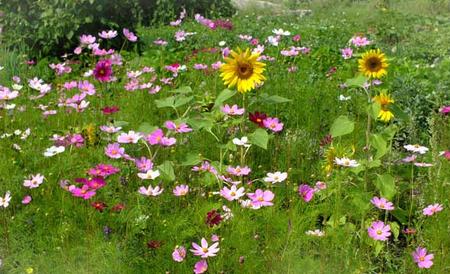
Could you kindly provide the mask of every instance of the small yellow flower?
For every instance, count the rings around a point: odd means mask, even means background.
[[[231,57],[226,57],[225,60],[226,63],[221,66],[221,76],[224,82],[224,84],[231,88],[235,86],[240,93],[244,93],[249,91],[255,88],[257,84],[261,84],[266,78],[262,74],[265,69],[265,64],[261,62],[257,61],[259,54],[251,53],[250,49],[246,49],[244,52],[239,49],[238,48],[238,52],[231,51]]]
[[[31,267],[27,267],[29,268],[26,268],[26,273],[28,274],[32,274],[34,271],[35,270]]]
[[[381,93],[373,98],[374,101],[380,104],[381,107],[377,118],[382,121],[387,123],[388,122],[394,118],[394,114],[390,111],[388,107],[390,104],[394,103],[394,101],[390,96],[390,95],[383,92],[381,92]]]
[[[387,70],[388,65],[387,60],[384,54],[378,49],[376,50],[370,50],[366,52],[362,55],[361,59],[358,60],[359,66],[359,71],[368,77],[377,78],[381,78],[387,74]]]

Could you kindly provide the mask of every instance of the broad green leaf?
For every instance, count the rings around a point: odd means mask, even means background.
[[[214,104],[214,107],[220,107],[224,102],[232,97],[236,94],[236,90],[234,90],[224,89],[217,97]]]
[[[267,93],[264,93],[260,95],[261,100],[267,103],[272,103],[274,104],[279,103],[283,103],[290,102],[293,100],[276,95],[269,96]]]
[[[266,130],[259,128],[258,128],[251,135],[250,133],[249,139],[251,143],[264,149],[267,149],[268,139],[269,141],[269,135]]]
[[[174,107],[175,103],[175,96],[171,96],[163,99],[155,100],[156,106],[159,108],[170,107]]]
[[[155,126],[150,125],[148,122],[144,122],[140,124],[137,130],[139,132],[146,133],[150,133],[157,129],[157,127]]]
[[[402,224],[406,224],[408,221],[408,213],[404,210],[396,206],[395,209],[390,213]]]
[[[388,150],[387,145],[387,143],[383,137],[384,136],[382,136],[378,134],[373,134],[371,137],[370,141],[372,146],[377,150],[377,152],[375,156],[375,159],[379,159],[386,154]]]
[[[389,222],[392,233],[394,237],[394,239],[398,239],[399,234],[400,230],[400,227],[398,223],[396,222]]]
[[[130,123],[129,122],[125,121],[114,121],[113,124],[115,127],[121,127],[126,126]]]
[[[211,130],[214,125],[214,121],[211,119],[210,119],[203,117],[199,117],[197,118],[192,118],[188,119],[188,123],[194,130],[198,130],[202,129]]]
[[[349,87],[363,87],[363,85],[367,82],[368,78],[362,75],[358,75],[358,76],[354,78],[349,79],[344,83]]]
[[[185,160],[180,164],[183,166],[192,166],[197,164],[201,162],[204,159],[197,153],[191,152],[186,155]]]
[[[160,171],[163,178],[164,179],[171,181],[175,180],[176,177],[175,176],[172,162],[170,161],[165,161],[164,163],[158,166],[158,168]]]
[[[384,244],[379,241],[375,241],[375,252],[374,252],[376,257],[377,256],[378,256],[382,249],[383,249],[384,245]]]
[[[375,184],[380,193],[381,196],[389,200],[393,200],[392,199],[396,193],[394,178],[389,174],[385,174],[381,175],[377,175],[378,177]]]
[[[187,97],[183,96],[176,96],[175,100],[174,107],[177,108],[186,104],[193,100],[194,97],[192,96]]]
[[[185,86],[169,91],[171,93],[186,94],[191,93],[193,92],[191,87],[187,86]]]
[[[402,120],[406,121],[410,120],[410,118],[399,106],[395,104],[391,104],[390,106],[389,104],[389,109],[394,115],[394,117]]]
[[[381,104],[377,102],[375,102],[369,105],[369,112],[372,118],[375,120],[378,118],[379,113],[381,109]]]
[[[337,118],[333,123],[330,130],[332,137],[336,137],[345,135],[350,133],[353,132],[354,128],[354,122],[349,120],[350,119],[346,116],[342,115]]]

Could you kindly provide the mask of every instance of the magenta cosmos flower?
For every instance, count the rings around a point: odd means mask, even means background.
[[[173,260],[177,262],[181,262],[185,259],[186,255],[186,251],[185,247],[181,246],[176,246],[172,254],[172,256]]]
[[[256,189],[255,193],[248,193],[247,196],[252,200],[251,203],[254,208],[257,208],[265,206],[271,206],[273,205],[272,201],[274,198],[274,193],[268,190],[264,191],[260,189]]]
[[[153,168],[153,162],[145,157],[141,157],[140,159],[135,159],[135,164],[139,171],[143,172],[145,173]]]
[[[120,170],[120,169],[108,164],[99,164],[93,168],[89,169],[88,174],[92,176],[101,177],[105,178],[111,175],[118,173]]]
[[[345,49],[341,49],[341,56],[345,59],[349,59],[353,56],[353,52],[352,48],[343,48]]]
[[[98,81],[103,82],[107,82],[111,80],[113,72],[112,69],[112,64],[110,60],[100,60],[96,65],[93,72],[94,76]]]
[[[193,130],[185,123],[175,124],[174,122],[169,120],[165,122],[165,127],[170,130],[179,133],[185,133],[190,132]]]
[[[427,254],[427,252],[426,248],[417,247],[417,248],[412,254],[414,262],[416,262],[419,268],[430,268],[433,264],[434,255],[432,254]]]
[[[86,184],[81,187],[81,188],[74,186],[69,187],[69,191],[73,194],[72,195],[76,197],[80,197],[86,200],[89,199],[96,194],[95,190],[90,188],[87,184]]]
[[[315,192],[313,188],[308,185],[304,184],[303,184],[299,186],[298,190],[299,194],[305,202],[309,202],[313,197]]]
[[[171,138],[165,136],[163,131],[159,128],[157,129],[148,135],[146,136],[146,140],[149,144],[153,145],[170,146],[174,145],[176,143],[176,139],[172,137],[169,137]]]
[[[388,240],[388,239],[391,234],[390,229],[390,225],[385,225],[384,222],[380,221],[374,221],[368,229],[368,232],[369,236],[375,240],[384,241]]]
[[[268,117],[264,119],[263,122],[264,127],[273,131],[274,132],[279,132],[283,130],[283,123],[281,123],[277,118]]]
[[[390,202],[384,198],[374,197],[371,199],[371,203],[375,206],[380,209],[389,211],[394,210],[394,207],[392,202]]]
[[[193,242],[192,245],[193,249],[190,250],[192,251],[194,255],[199,256],[202,258],[214,257],[220,249],[221,248],[218,248],[219,243],[215,243],[210,246],[209,246],[207,241],[204,237],[201,240],[201,246]]]
[[[194,266],[194,273],[196,274],[200,274],[205,273],[208,269],[208,265],[206,260],[199,260]]]
[[[443,210],[443,206],[441,204],[435,203],[437,204],[430,205],[423,209],[423,215],[430,216],[434,215],[434,214]]]

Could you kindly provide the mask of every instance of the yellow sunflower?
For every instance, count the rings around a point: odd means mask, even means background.
[[[370,50],[366,52],[362,56],[358,61],[359,65],[359,71],[368,77],[376,78],[380,78],[386,75],[387,71],[386,69],[388,66],[387,60],[384,54],[380,49],[375,50]]]
[[[389,110],[388,106],[394,102],[390,95],[383,92],[381,92],[381,93],[373,98],[375,102],[379,103],[381,107],[378,115],[378,119],[382,121],[387,123],[388,122],[394,118],[394,114]]]
[[[230,88],[236,86],[239,92],[244,93],[254,89],[256,85],[262,83],[266,78],[262,74],[265,69],[265,64],[256,60],[259,56],[259,54],[252,54],[249,48],[244,51],[239,50],[238,48],[238,52],[231,51],[231,57],[224,58],[226,63],[221,66],[221,76],[225,84]]]

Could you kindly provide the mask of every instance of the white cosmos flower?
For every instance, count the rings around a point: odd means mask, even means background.
[[[310,230],[306,231],[306,233],[304,234],[312,236],[322,237],[326,234],[324,232],[318,229],[314,230]]]
[[[421,146],[417,144],[413,145],[409,144],[410,145],[405,145],[404,148],[409,151],[421,154],[425,154],[429,149],[427,147]]]
[[[248,138],[245,136],[243,137],[239,139],[240,138],[235,138],[232,140],[234,144],[239,146],[250,147],[251,145],[252,144],[248,144]]]
[[[355,167],[359,166],[359,165],[356,160],[352,160],[348,158],[345,157],[341,158],[336,157],[335,159],[335,163],[338,165],[346,167]]]
[[[270,182],[273,184],[282,182],[286,179],[288,175],[287,172],[280,172],[278,171],[274,173],[267,173],[267,177],[264,178],[265,183],[266,182]]]
[[[51,157],[57,154],[61,153],[65,151],[65,147],[63,146],[52,146],[45,151],[43,155],[46,157]]]
[[[160,172],[158,170],[152,171],[154,170],[149,170],[145,173],[138,173],[137,176],[142,179],[145,180],[149,179],[152,180],[153,180],[159,176],[160,176]]]
[[[0,197],[0,207],[2,207],[7,208],[9,205],[9,203],[11,199],[10,191],[7,191],[4,197]]]
[[[272,32],[277,35],[288,36],[291,34],[289,31],[284,31],[284,30],[280,28],[281,29],[273,29]]]
[[[147,196],[156,196],[160,195],[163,191],[164,189],[157,186],[154,189],[150,184],[147,189],[143,186],[140,187],[138,191],[141,194]]]

